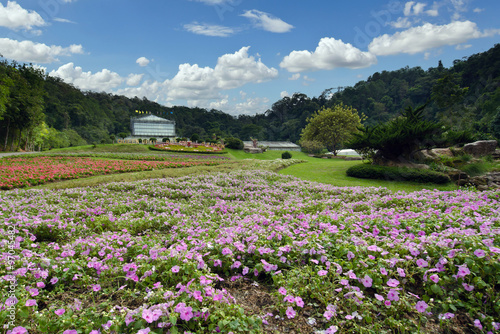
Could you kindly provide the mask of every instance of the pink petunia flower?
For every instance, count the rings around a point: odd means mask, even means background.
[[[428,262],[422,259],[418,259],[416,262],[417,266],[420,267],[426,267],[428,266]]]
[[[296,313],[292,307],[288,307],[286,311],[286,316],[287,314],[288,319],[291,319],[295,317]]]
[[[180,269],[180,267],[176,265],[175,267],[174,265],[171,269],[172,272],[174,273],[178,273]]]
[[[367,288],[371,287],[372,285],[373,280],[367,275],[365,275],[364,278],[360,279],[361,283]]]
[[[470,285],[466,283],[462,283],[463,286],[465,290],[469,291],[469,292],[474,290],[474,286],[472,285]]]
[[[9,333],[14,334],[26,334],[28,333],[27,329],[21,326],[19,326],[14,328],[13,328],[11,332]]]
[[[384,301],[384,297],[380,295],[375,293],[374,295],[376,299],[380,301]]]
[[[438,283],[439,281],[439,276],[436,274],[434,274],[430,276],[429,279],[435,283]]]
[[[333,334],[337,333],[338,329],[338,327],[333,325],[329,327],[329,328],[325,330],[325,334]]]
[[[101,286],[98,284],[94,284],[96,285],[92,285],[92,289],[95,293],[96,292],[101,290]]]
[[[187,307],[183,307],[179,313],[180,313],[180,318],[185,321],[189,321],[194,316],[191,307],[185,306]]]
[[[425,303],[425,301],[420,301],[416,303],[416,307],[417,311],[421,313],[426,312],[424,311],[428,308],[428,304]]]
[[[60,316],[65,313],[65,309],[61,309],[63,308],[59,309],[58,309],[54,311],[55,314],[59,316]]]
[[[324,270],[320,270],[320,272],[319,270],[317,274],[320,276],[324,276],[327,275],[328,271]]]
[[[474,256],[475,254],[478,258],[482,258],[486,256],[486,254],[484,250],[480,249],[476,249],[474,252]]]
[[[399,292],[396,290],[392,289],[388,291],[387,298],[392,301],[398,301],[399,299]]]
[[[285,296],[287,294],[287,290],[283,287],[280,287],[278,290],[279,293]]]
[[[400,282],[398,280],[394,279],[389,279],[387,283],[388,286],[392,287],[396,287],[398,286]]]
[[[296,305],[302,308],[304,307],[304,302],[301,297],[297,296],[296,298],[295,296],[295,301]]]
[[[25,306],[29,306],[27,307],[32,306],[37,305],[37,304],[36,300],[32,299],[28,299],[25,304]]]

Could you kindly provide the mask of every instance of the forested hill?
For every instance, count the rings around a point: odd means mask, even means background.
[[[234,117],[220,111],[183,107],[166,107],[145,99],[124,97],[106,93],[84,92],[56,78],[47,76],[34,67],[3,61],[0,66],[0,149],[13,147],[32,148],[41,144],[54,147],[90,143],[109,142],[112,134],[117,135],[122,132],[129,132],[130,117],[137,116],[136,110],[147,111],[176,121],[178,136],[189,137],[196,133],[202,138],[233,136],[246,140],[252,137],[269,140],[289,140],[297,142],[308,118],[318,109],[340,103],[350,105],[367,116],[365,123],[374,124],[385,121],[395,116],[408,105],[416,106],[427,103],[426,114],[428,118],[439,120],[457,130],[471,130],[481,138],[500,137],[500,47],[498,43],[488,51],[455,61],[451,68],[444,68],[440,61],[436,67],[427,70],[417,67],[375,73],[367,79],[343,90],[327,89],[318,97],[311,97],[298,93],[275,102],[264,114]]]

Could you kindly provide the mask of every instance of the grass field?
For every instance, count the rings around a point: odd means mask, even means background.
[[[302,152],[291,152],[293,159],[299,159],[307,161],[301,164],[296,164],[280,171],[279,174],[294,176],[304,180],[319,182],[329,184],[336,186],[353,186],[376,187],[385,187],[390,190],[395,191],[417,191],[425,189],[434,190],[434,189],[446,191],[458,189],[455,185],[451,184],[446,185],[422,184],[411,182],[359,179],[346,176],[345,172],[351,166],[362,163],[361,161],[346,161],[342,159],[323,159],[311,157]],[[279,159],[284,151],[268,151],[262,154],[252,154],[237,150],[228,150],[230,156],[238,160],[245,159],[257,159],[266,160]]]
[[[303,160],[303,163],[297,163],[279,170],[279,174],[295,176],[303,180],[312,181],[338,186],[384,187],[392,191],[404,191],[409,192],[423,190],[423,189],[448,191],[457,189],[456,185],[450,184],[446,185],[422,184],[411,182],[377,180],[359,179],[346,176],[345,171],[351,166],[362,163],[361,161],[346,161],[342,159],[323,159],[311,157],[302,152],[291,152],[293,159]],[[83,179],[71,180],[43,185],[38,188],[58,189],[85,186],[94,186],[110,182],[133,181],[146,179],[183,176],[194,174],[236,170],[241,169],[253,169],[276,170],[276,165],[269,163],[281,158],[282,151],[267,151],[261,154],[252,154],[239,150],[225,149],[228,153],[223,155],[231,158],[235,163],[223,166],[205,167],[194,167],[171,170],[158,170],[124,174],[96,176]],[[91,145],[52,150],[48,153],[131,153],[145,155],[168,156],[168,152],[155,151],[149,150],[148,145],[114,144],[108,144],[95,147]]]

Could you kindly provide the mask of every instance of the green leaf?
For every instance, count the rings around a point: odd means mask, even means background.
[[[453,304],[449,304],[450,309],[452,309],[455,313],[457,310],[457,309]]]
[[[170,323],[175,326],[177,323],[177,317],[174,315],[170,315],[169,318]]]
[[[441,287],[439,285],[435,284],[434,283],[431,287],[431,291],[434,293],[439,295],[443,293]]]

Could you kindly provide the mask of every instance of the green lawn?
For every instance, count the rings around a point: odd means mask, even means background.
[[[279,174],[290,175],[306,180],[341,186],[385,187],[393,191],[418,191],[423,189],[452,190],[458,189],[454,184],[443,185],[429,184],[422,184],[411,182],[359,179],[346,176],[346,170],[352,166],[363,162],[357,161],[346,161],[342,159],[323,159],[311,157],[302,152],[290,152],[293,159],[300,159],[306,162],[293,165],[279,171]],[[258,168],[259,164],[252,164],[248,159],[269,161],[281,158],[282,151],[270,151],[260,154],[254,154],[246,153],[242,150],[227,149],[227,156],[235,160],[239,160],[241,164],[213,167],[193,168],[164,171],[154,171],[128,174],[100,176],[81,180],[66,181],[73,184],[55,184],[43,186],[53,188],[102,184],[107,182],[145,179],[158,177],[181,176],[195,173],[217,171],[229,171],[240,168]],[[168,154],[160,151],[152,151],[148,149],[148,145],[132,144],[110,144],[106,145],[99,145],[95,148],[91,145],[48,151],[51,153],[62,152],[102,152],[125,153],[137,153]]]
[[[300,159],[307,162],[294,165],[280,171],[280,174],[295,176],[302,179],[340,186],[385,187],[393,191],[418,191],[423,189],[454,190],[458,188],[453,184],[444,185],[428,184],[422,184],[411,182],[359,179],[346,176],[346,170],[351,166],[362,163],[361,161],[346,161],[342,159],[323,159],[311,157],[302,152],[290,152],[293,159]],[[228,149],[230,156],[236,159],[248,159],[271,160],[279,158],[284,151],[268,151],[262,154],[252,154],[237,150]]]

